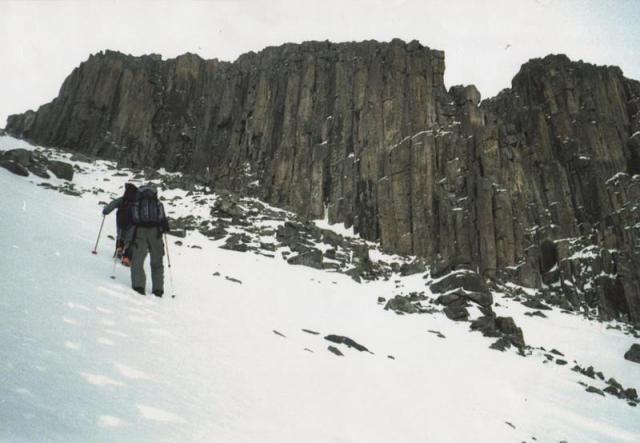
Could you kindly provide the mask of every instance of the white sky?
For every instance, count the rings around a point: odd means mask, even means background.
[[[620,66],[628,77],[640,79],[640,0],[276,0],[193,0],[189,1],[57,0],[0,0],[0,128],[8,115],[37,107],[55,97],[65,77],[92,53],[105,49],[111,49],[133,54],[160,53],[167,59],[188,51],[197,53],[203,57],[232,61],[243,52],[257,51],[266,46],[310,40],[346,41],[372,39],[387,41],[397,36],[407,41],[416,39],[426,46],[445,51],[447,69],[445,76],[447,87],[457,84],[475,84],[486,98],[507,87],[523,62],[550,53],[566,53],[572,59]]]

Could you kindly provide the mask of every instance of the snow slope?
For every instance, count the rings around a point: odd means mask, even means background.
[[[219,249],[221,243],[191,231],[178,247],[170,236],[173,282],[174,299],[138,295],[129,289],[128,269],[119,267],[113,281],[111,257],[115,220],[108,217],[97,256],[90,254],[101,220],[99,201],[108,201],[130,176],[117,177],[108,162],[76,163],[87,170],[73,178],[78,188],[96,190],[77,198],[37,186],[41,179],[19,177],[0,169],[0,442],[391,442],[512,442],[517,441],[640,442],[640,409],[611,396],[603,397],[586,392],[578,380],[598,384],[566,367],[547,362],[538,350],[526,357],[488,349],[492,340],[469,330],[468,323],[451,322],[441,313],[399,316],[377,304],[378,297],[390,298],[399,282],[405,291],[428,291],[421,274],[361,284],[342,274],[289,265],[282,259]],[[626,386],[640,388],[640,366],[621,358],[634,339],[601,324],[553,311],[547,319],[523,316],[527,308],[496,295],[499,313],[514,316],[529,345],[558,349],[583,366],[593,365]],[[327,334],[346,335],[371,350],[371,354],[335,344],[345,356],[328,352]],[[24,142],[0,136],[0,149],[25,146]],[[185,207],[171,210],[184,212],[202,210]],[[440,331],[446,339],[427,331]]]

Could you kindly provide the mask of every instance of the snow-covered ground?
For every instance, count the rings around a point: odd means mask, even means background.
[[[530,346],[562,350],[570,364],[562,366],[547,362],[538,350],[526,357],[488,349],[493,340],[470,331],[468,322],[452,322],[441,313],[398,316],[377,303],[378,297],[391,298],[399,284],[404,291],[429,291],[421,274],[361,284],[342,274],[289,265],[283,259],[219,249],[224,240],[214,241],[191,231],[178,247],[170,236],[173,282],[166,273],[167,290],[177,298],[143,297],[130,290],[128,269],[117,267],[115,280],[110,279],[115,218],[107,218],[97,256],[91,254],[101,220],[99,203],[119,194],[128,176],[115,176],[108,162],[76,163],[87,170],[73,177],[77,188],[96,190],[77,198],[37,186],[43,179],[17,176],[0,167],[0,442],[559,442],[640,442],[640,409],[608,395],[604,397],[586,392],[578,380],[603,388],[603,384],[570,370],[574,360],[583,367],[591,365],[628,387],[640,388],[640,366],[621,358],[634,339],[602,324],[554,311],[545,318],[523,316],[528,309],[496,293],[497,313],[514,317]],[[346,335],[371,350],[370,354],[324,340],[327,334]],[[172,208],[171,197],[184,191],[165,192],[167,209],[181,213],[202,211],[201,206]],[[0,137],[0,150],[27,145],[9,137]],[[344,357],[327,351],[330,344],[342,350]]]

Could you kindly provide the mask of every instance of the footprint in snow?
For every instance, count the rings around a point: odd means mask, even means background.
[[[96,307],[96,311],[102,314],[106,314],[109,315],[113,313],[113,311],[109,309],[100,307]]]
[[[150,378],[145,372],[118,362],[114,362],[114,366],[121,376],[128,379],[144,379],[149,380]]]
[[[102,428],[108,429],[112,429],[120,427],[124,424],[123,420],[117,417],[109,415],[100,415],[97,420],[97,425]]]
[[[103,337],[98,337],[96,341],[100,344],[108,346],[113,346],[115,343],[110,339]]]
[[[66,317],[62,317],[62,321],[68,324],[74,325],[75,326],[79,326],[80,324],[77,320],[70,318]]]
[[[175,423],[186,423],[186,421],[180,416],[170,412],[157,408],[141,404],[136,404],[136,408],[137,407],[142,417],[145,419],[153,421]]]
[[[88,312],[92,311],[91,310],[91,309],[84,305],[71,302],[67,302],[67,306],[71,309],[75,309],[82,310]]]
[[[67,348],[75,351],[80,349],[80,344],[78,343],[73,342],[69,341],[65,341],[63,345]]]
[[[80,375],[90,384],[97,386],[108,386],[119,387],[124,386],[124,383],[103,375],[80,372]]]
[[[149,324],[157,324],[159,323],[155,320],[150,318],[145,318],[137,316],[129,316],[128,319],[132,322],[136,323]]]
[[[128,337],[128,335],[119,331],[114,330],[110,329],[106,329],[105,328],[104,333],[115,336],[124,338]]]
[[[169,334],[169,332],[165,330],[156,328],[152,328],[145,330],[152,335],[159,336],[168,336]]]

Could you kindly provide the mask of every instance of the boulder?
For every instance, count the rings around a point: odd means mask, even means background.
[[[636,343],[634,343],[630,348],[624,355],[625,359],[635,363],[640,363],[640,344]]]
[[[400,266],[399,271],[402,276],[407,276],[425,272],[426,270],[426,265],[420,260],[415,260],[409,263],[404,263]]]
[[[397,295],[389,300],[385,306],[384,310],[392,310],[397,312],[401,312],[411,314],[419,312],[417,306],[411,302],[410,298],[405,296]],[[384,302],[384,299],[381,300]]]
[[[465,321],[469,318],[469,313],[467,309],[463,306],[455,304],[451,304],[444,309],[445,315],[450,319],[456,321]]]
[[[311,267],[317,269],[323,269],[323,256],[321,251],[315,248],[298,254],[287,259],[287,262],[292,265],[301,265]]]
[[[441,293],[450,291],[454,289],[461,288],[469,291],[481,293],[490,293],[489,289],[481,276],[474,272],[462,271],[464,272],[457,272],[450,274],[438,281],[430,285],[431,290],[436,293]]]
[[[23,166],[14,160],[6,159],[0,159],[0,167],[4,168],[17,175],[23,176],[25,177],[29,175],[28,170]]]
[[[50,160],[48,163],[48,168],[57,178],[66,180],[71,181],[73,180],[74,170],[71,164],[60,161]]]

